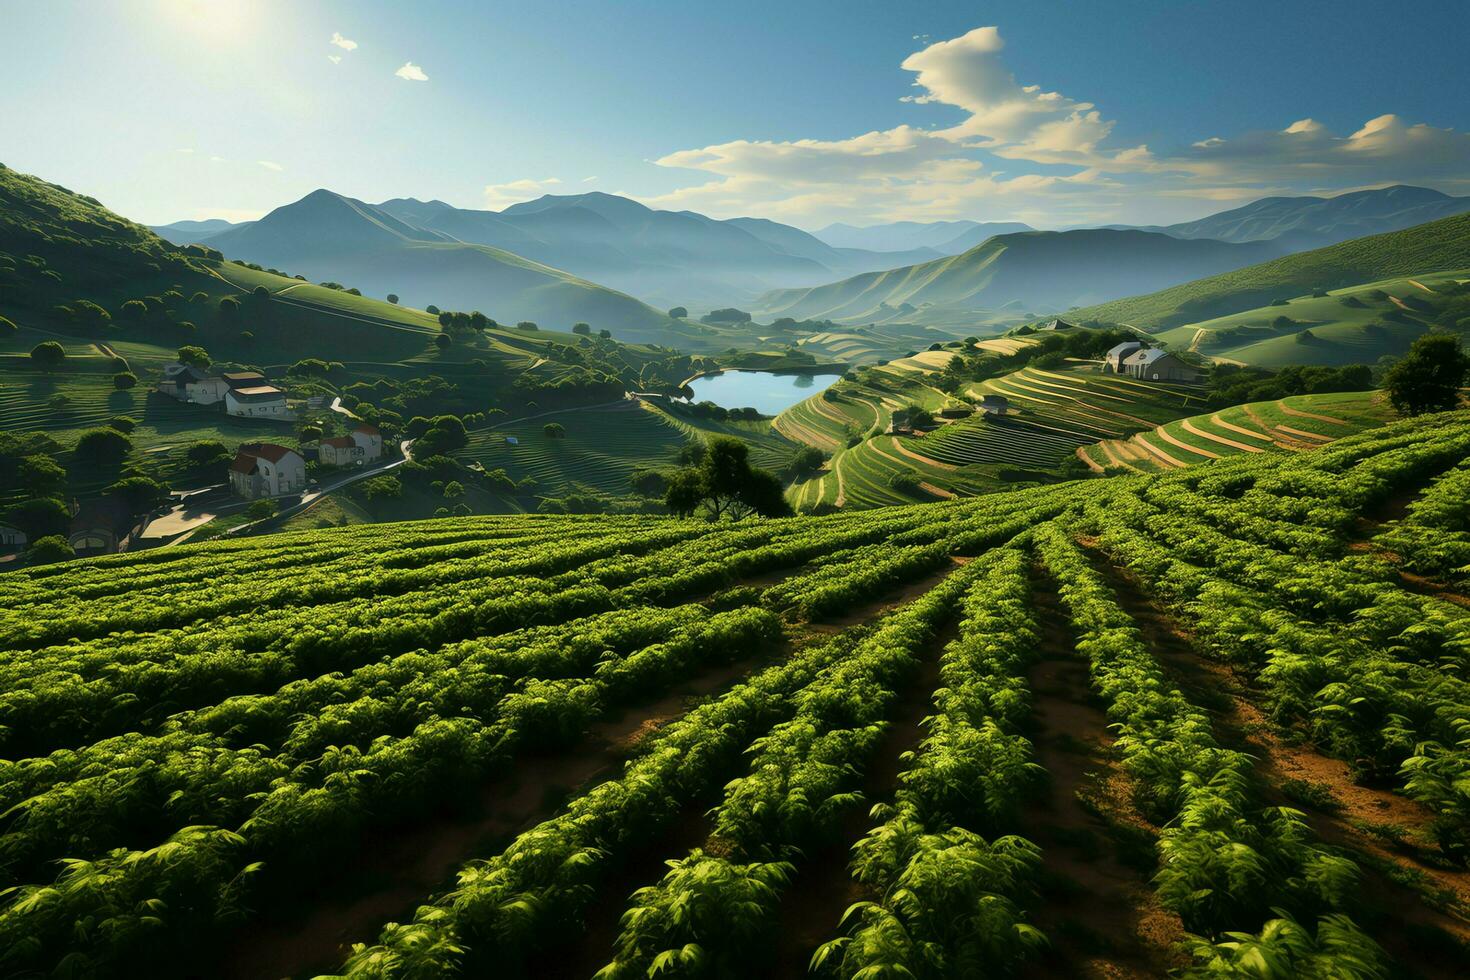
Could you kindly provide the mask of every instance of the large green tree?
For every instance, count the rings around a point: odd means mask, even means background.
[[[669,479],[664,502],[676,514],[686,517],[703,510],[713,521],[726,517],[736,520],[753,515],[772,517],[789,515],[791,510],[784,497],[781,481],[772,472],[750,465],[749,446],[733,437],[712,439],[697,465],[679,470]]]
[[[1470,354],[1466,353],[1458,337],[1448,334],[1426,334],[1416,340],[1405,357],[1390,369],[1384,380],[1391,403],[1400,414],[1411,416],[1432,412],[1451,410],[1458,405],[1460,387],[1465,385],[1470,369]]]

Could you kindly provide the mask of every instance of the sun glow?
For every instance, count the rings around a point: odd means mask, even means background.
[[[164,15],[185,32],[198,36],[219,40],[241,33],[248,29],[252,21],[253,5],[241,0],[166,0]]]

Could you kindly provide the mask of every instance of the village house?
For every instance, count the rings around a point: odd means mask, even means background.
[[[183,402],[204,405],[220,403],[229,387],[224,378],[212,376],[195,366],[174,362],[164,366],[162,379],[157,383],[157,391]]]
[[[139,523],[126,505],[116,498],[110,497],[71,503],[72,519],[67,540],[78,557],[117,553],[128,539],[137,529]]]
[[[1145,348],[1132,353],[1121,361],[1122,373],[1144,380],[1190,382],[1197,380],[1198,372],[1175,355],[1157,348]]]
[[[244,417],[264,417],[287,418],[288,414],[285,392],[281,389],[269,384],[264,384],[254,387],[229,389],[225,394],[226,410],[229,415]]]
[[[380,458],[383,454],[383,442],[381,431],[375,426],[368,423],[359,423],[349,434],[354,443],[361,452],[363,459],[370,461]]]
[[[299,453],[286,447],[267,443],[252,443],[241,445],[229,471],[231,487],[236,494],[249,498],[273,497],[302,492],[307,482],[305,461]]]
[[[28,541],[27,536],[24,531],[9,525],[0,524],[0,549],[16,549],[25,547]]]
[[[257,372],[228,372],[220,375],[230,389],[235,389],[257,387],[266,383],[264,376]]]
[[[1122,363],[1124,359],[1148,346],[1141,341],[1126,341],[1116,345],[1108,350],[1104,358],[1103,372],[1108,373],[1119,374],[1124,373]]]
[[[318,459],[323,465],[336,466],[347,466],[362,458],[362,451],[352,437],[348,436],[324,438],[320,441],[318,452]]]

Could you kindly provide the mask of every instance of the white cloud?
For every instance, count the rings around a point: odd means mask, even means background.
[[[215,163],[226,162],[226,158],[217,155],[213,155],[210,157],[210,161]]]
[[[411,62],[407,62],[394,73],[397,77],[407,80],[414,81],[427,81],[428,77],[420,67]]]
[[[339,64],[342,60],[342,56],[330,54],[326,56],[328,60],[334,64]]]
[[[205,220],[217,218],[236,223],[257,220],[267,213],[263,210],[252,209],[202,208],[194,211],[189,217],[193,220]]]
[[[359,45],[356,41],[345,38],[340,32],[334,32],[328,43],[347,51],[355,50]]]
[[[175,152],[182,154],[192,154],[196,151],[192,148],[185,147],[183,148],[177,148]]]
[[[1375,117],[1349,136],[1338,136],[1312,117],[1299,118],[1282,129],[1206,138],[1159,153],[1144,145],[1111,146],[1115,123],[1099,106],[1015,77],[1002,58],[1005,42],[996,27],[980,27],[955,38],[928,44],[901,62],[913,74],[915,91],[900,100],[914,106],[944,106],[963,112],[961,120],[940,128],[911,123],[841,139],[768,141],[741,139],[668,153],[654,161],[658,166],[703,172],[706,182],[643,200],[652,206],[696,208],[727,217],[756,210],[796,220],[968,217],[1007,218],[1050,213],[1056,222],[1118,218],[1131,204],[1131,221],[1157,197],[1179,201],[1162,209],[1177,214],[1189,198],[1204,204],[1388,180],[1470,186],[1470,134],[1407,122],[1392,114]]]
[[[562,182],[559,178],[551,177],[540,180],[524,179],[501,184],[487,185],[484,189],[484,198],[487,206],[491,209],[500,209],[518,203],[537,198],[549,192]]]
[[[275,172],[280,172],[284,170],[283,166],[275,162],[266,160],[257,161],[258,165],[268,170]]]
[[[582,182],[585,183],[595,182],[599,180],[599,176],[588,176],[590,177],[583,178]]]

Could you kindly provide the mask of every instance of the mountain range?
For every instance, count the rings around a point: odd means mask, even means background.
[[[1247,265],[1280,254],[1273,243],[1230,243],[1211,240],[1180,240],[1161,233],[1132,230],[1095,229],[1060,232],[1034,231],[994,236],[963,254],[877,273],[865,274],[815,288],[776,290],[763,297],[758,309],[763,315],[859,322],[892,320],[895,310],[920,323],[960,313],[1018,305],[1030,310],[1059,310],[1113,296],[1145,291]]]
[[[745,305],[772,287],[815,284],[838,277],[938,257],[941,253],[927,248],[885,252],[833,246],[795,227],[757,218],[714,219],[694,212],[656,210],[624,197],[597,192],[577,195],[551,195],[496,211],[458,209],[442,201],[399,198],[372,205],[354,202],[387,217],[398,232],[416,240],[456,242],[493,247],[667,307]],[[281,224],[292,213],[278,209],[256,223],[211,229],[193,221],[153,228],[172,242],[203,242],[225,250],[249,241],[256,251],[234,257],[276,265],[287,260],[265,245],[280,238],[244,230],[259,224]],[[331,256],[314,253],[309,258],[325,265]],[[297,249],[291,259],[298,263],[308,258]]]
[[[959,254],[995,235],[1033,230],[1029,225],[1017,222],[998,222],[984,223],[968,220],[926,222],[901,221],[861,227],[843,223],[833,223],[815,232],[816,237],[835,247],[890,251],[917,249],[932,249],[940,255]]]

